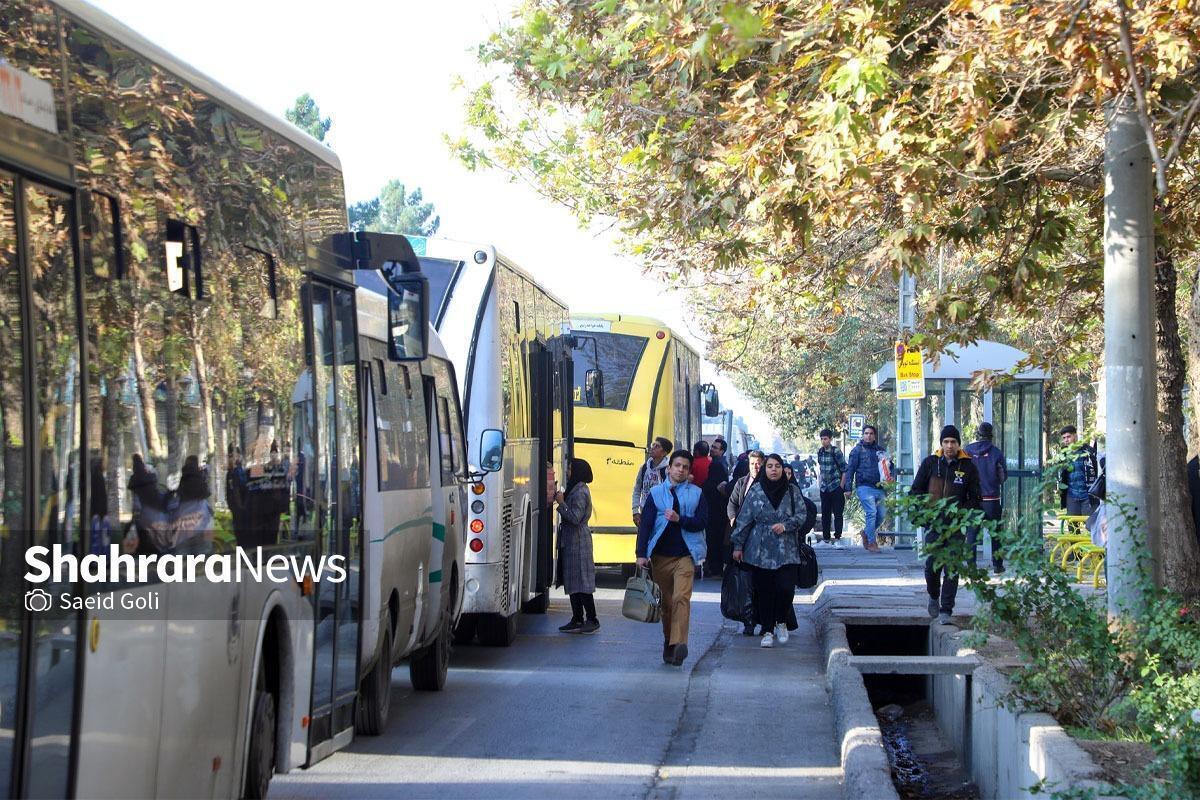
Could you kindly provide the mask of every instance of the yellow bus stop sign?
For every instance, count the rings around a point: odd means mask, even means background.
[[[921,352],[918,348],[912,348],[898,340],[895,345],[896,389],[896,396],[898,400],[912,399],[922,399],[926,396],[923,366],[923,360]]]

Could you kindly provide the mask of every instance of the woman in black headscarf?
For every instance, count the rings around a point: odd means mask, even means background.
[[[766,459],[738,514],[732,539],[734,560],[748,564],[753,568],[754,601],[758,622],[763,626],[762,647],[773,647],[777,641],[781,644],[787,642],[790,618],[794,613],[792,608],[800,558],[800,530],[807,516],[807,510],[799,487],[785,479],[783,459],[777,454],[771,454]]]
[[[586,460],[572,459],[568,464],[566,489],[556,494],[560,519],[558,542],[562,584],[571,601],[572,617],[568,623],[560,627],[560,631],[570,633],[595,633],[599,628],[593,595],[596,587],[592,537],[588,522],[592,513],[592,501],[588,485],[593,479],[592,469]]]

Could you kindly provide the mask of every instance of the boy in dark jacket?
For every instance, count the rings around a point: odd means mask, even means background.
[[[940,432],[941,449],[924,459],[918,469],[910,490],[912,495],[925,495],[934,500],[949,498],[959,508],[978,509],[982,506],[979,474],[969,454],[960,448],[961,437],[956,426],[948,425]],[[958,585],[958,576],[945,566],[937,568],[931,555],[926,560],[924,572],[929,596],[929,612],[931,617],[937,614],[938,624],[950,624]],[[962,540],[964,532],[951,526],[950,519],[936,521],[928,530],[927,542],[945,539]]]
[[[997,521],[1002,518],[1002,490],[1007,477],[1007,467],[1003,452],[992,443],[994,431],[991,423],[985,422],[978,427],[978,440],[966,446],[965,450],[975,465],[979,474],[981,497],[981,505],[985,519]],[[994,572],[999,575],[1004,572],[1001,544],[998,540],[999,531],[998,526],[992,533],[992,559]],[[971,528],[970,541],[973,550],[978,541],[978,528]]]

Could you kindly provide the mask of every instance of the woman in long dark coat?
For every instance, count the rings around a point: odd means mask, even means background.
[[[558,554],[563,586],[571,601],[572,617],[568,623],[560,627],[560,631],[570,633],[595,633],[599,628],[593,595],[596,587],[592,537],[588,522],[592,513],[592,501],[588,485],[593,479],[592,469],[586,460],[572,459],[568,464],[566,490],[556,494],[560,519],[558,539]]]

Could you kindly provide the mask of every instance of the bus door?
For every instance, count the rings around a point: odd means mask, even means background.
[[[78,621],[76,614],[62,609],[52,598],[71,586],[39,585],[48,595],[26,597],[24,552],[29,545],[60,545],[68,553],[78,548],[80,505],[80,353],[77,305],[75,198],[72,192],[54,189],[0,165],[0,341],[0,530],[0,796],[64,796],[69,794],[76,696]]]
[[[547,465],[553,465],[556,473],[563,468],[556,461],[554,427],[554,399],[557,392],[553,355],[543,343],[534,341],[530,346],[531,412],[530,430],[534,440],[535,462],[540,468],[535,470],[534,535],[530,563],[534,565],[532,592],[536,595],[544,594],[548,598],[554,575],[554,547],[553,520],[548,469]],[[567,476],[555,474],[556,481],[565,485]]]
[[[354,289],[313,280],[309,286],[309,308],[316,421],[317,470],[313,492],[318,514],[317,522],[321,556],[345,558],[346,580],[334,582],[335,573],[325,569],[312,594],[315,605],[314,662],[308,761],[311,765],[351,741],[357,686],[361,607],[361,502],[360,409],[355,297]]]

